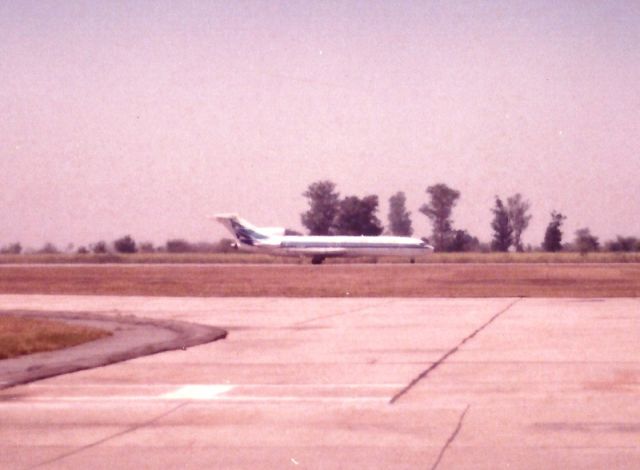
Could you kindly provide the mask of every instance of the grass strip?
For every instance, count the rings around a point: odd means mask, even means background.
[[[0,360],[38,352],[52,351],[77,345],[111,335],[111,332],[85,326],[68,324],[64,322],[7,315],[8,316],[0,316]]]
[[[24,254],[20,255],[0,254],[0,265],[11,264],[178,264],[310,264],[309,258],[287,257],[276,257],[263,254],[234,252],[230,253],[148,253],[126,254]],[[640,252],[627,253],[601,252],[584,255],[574,252],[547,253],[543,252],[529,252],[525,253],[436,253],[415,259],[417,264],[464,263],[476,264],[489,263],[509,264],[528,263],[569,263],[573,264],[614,263],[640,263]],[[360,257],[358,258],[331,258],[326,260],[324,264],[357,264],[364,263],[395,264],[407,264],[409,260],[405,257],[388,257],[377,259],[370,257]]]
[[[425,264],[309,265],[78,265],[0,266],[0,294],[117,295],[212,297],[562,297],[592,298],[607,297],[640,297],[640,264],[554,264]]]

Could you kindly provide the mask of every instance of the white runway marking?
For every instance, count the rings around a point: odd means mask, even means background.
[[[221,395],[231,390],[235,387],[231,385],[184,385],[171,392],[160,395],[160,398],[171,400],[212,400],[216,399]]]
[[[125,396],[118,397],[84,396],[76,397],[62,397],[50,398],[38,397],[25,400],[0,403],[0,408],[22,406],[39,406],[67,408],[71,402],[75,406],[88,405],[92,407],[103,405],[111,405],[117,401],[119,407],[128,405],[139,406],[140,402],[156,403],[170,400],[162,397],[147,397]],[[183,399],[182,401],[228,403],[312,403],[387,403],[390,397],[375,397],[371,396],[357,397],[334,397],[312,396],[252,396],[248,395],[228,396],[222,396],[203,400]]]
[[[124,386],[96,384],[86,384],[73,386],[31,385],[27,394],[4,402],[0,402],[0,406],[18,406],[22,404],[30,404],[53,405],[57,403],[77,403],[106,404],[116,402],[120,404],[132,403],[168,401],[272,403],[276,402],[333,403],[386,402],[392,394],[403,386],[402,384],[230,384],[141,384]]]

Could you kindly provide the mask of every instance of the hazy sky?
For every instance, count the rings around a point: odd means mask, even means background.
[[[263,1],[0,1],[0,246],[15,241],[36,247],[46,242],[83,244],[130,234],[137,240],[161,243],[171,237],[214,241],[226,232],[205,217],[211,213],[235,211],[258,224],[302,229],[299,215],[308,207],[302,194],[313,180],[333,179],[342,195],[377,194],[381,200],[380,218],[386,223],[389,197],[399,189],[406,192],[417,235],[429,235],[432,227],[418,209],[427,199],[425,187],[442,181],[463,194],[454,213],[455,224],[488,241],[494,195],[505,198],[518,191],[531,201],[533,218],[524,242],[540,244],[552,209],[567,214],[566,237],[585,225],[603,240],[619,234],[640,236],[640,2],[620,1]]]

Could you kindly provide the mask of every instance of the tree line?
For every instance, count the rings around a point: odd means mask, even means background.
[[[428,218],[432,227],[431,237],[423,239],[434,246],[437,252],[487,251],[506,252],[512,249],[518,252],[526,251],[522,238],[532,219],[530,202],[518,193],[504,199],[496,195],[491,218],[492,239],[489,244],[482,243],[465,229],[453,227],[452,213],[462,193],[442,183],[426,187],[428,201],[420,206],[419,212]],[[400,190],[389,198],[388,224],[386,230],[378,215],[379,198],[376,194],[360,197],[353,195],[342,197],[331,180],[322,180],[311,183],[303,194],[309,205],[308,210],[301,214],[301,222],[311,235],[380,235],[384,233],[399,236],[413,236],[412,217],[406,206],[406,194]],[[233,240],[223,239],[216,243],[201,242],[193,243],[183,239],[168,239],[164,245],[156,246],[149,242],[138,243],[128,234],[109,243],[102,241],[75,248],[72,244],[61,250],[49,242],[37,250],[24,250],[19,242],[0,247],[0,254],[20,254],[26,251],[35,253],[50,254],[65,252],[73,252],[81,254],[136,253],[223,253],[233,250]],[[564,242],[563,226],[567,216],[553,210],[540,246],[535,248],[550,252],[565,250],[586,253],[602,250],[616,252],[640,252],[640,238],[620,236],[601,245],[598,237],[592,235],[589,228],[582,228],[576,231],[572,242]],[[291,229],[288,234],[296,234]],[[530,245],[527,250],[534,250]]]
[[[72,243],[63,248],[59,248],[51,243],[45,243],[40,249],[23,249],[20,243],[14,243],[0,248],[0,254],[11,254],[16,255],[24,253],[43,254],[53,254],[68,253],[104,255],[109,254],[159,253],[225,253],[234,250],[234,244],[232,240],[224,238],[215,243],[205,242],[190,242],[184,239],[175,239],[167,240],[165,244],[157,246],[150,242],[137,242],[128,234],[111,242],[101,241],[76,247]]]
[[[525,251],[522,237],[532,219],[530,202],[518,193],[507,198],[505,203],[500,196],[495,196],[495,205],[490,209],[493,216],[491,220],[492,238],[490,245],[483,244],[465,229],[454,228],[452,214],[460,196],[460,192],[442,183],[425,188],[429,199],[418,210],[431,221],[432,231],[431,238],[424,238],[439,252],[488,251],[506,252],[512,249],[518,252]],[[379,235],[386,231],[377,215],[379,199],[376,195],[342,197],[331,180],[322,180],[310,184],[303,194],[309,205],[309,209],[301,215],[301,221],[311,235]],[[553,210],[540,247],[543,251],[554,252],[563,250],[579,251],[583,253],[600,250],[601,246],[597,237],[593,236],[588,228],[578,229],[573,242],[563,243],[564,234],[562,228],[567,216]],[[400,190],[389,198],[388,224],[386,233],[399,236],[411,236],[413,232],[411,214],[406,207],[406,195]],[[618,236],[616,240],[605,242],[604,249],[608,251],[640,251],[640,239]]]

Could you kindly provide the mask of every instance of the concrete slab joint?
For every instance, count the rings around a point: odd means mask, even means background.
[[[443,458],[447,450],[451,445],[458,435],[462,427],[463,421],[471,405],[467,405],[463,411],[459,418],[456,426],[453,432],[449,437],[442,448],[436,460],[430,470],[436,470]]]
[[[390,399],[389,404],[393,405],[421,381],[425,379],[429,374],[447,360],[451,356],[457,352],[463,345],[473,338],[492,323],[499,317],[504,314],[520,301],[521,297],[512,301],[504,308],[491,317],[490,319],[477,328],[470,334],[461,340],[459,343],[449,350],[441,357],[418,375],[410,382]]]

